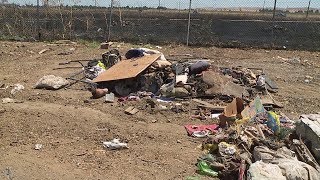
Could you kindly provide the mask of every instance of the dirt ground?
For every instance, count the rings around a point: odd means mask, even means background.
[[[188,137],[183,126],[188,123],[196,124],[203,123],[212,123],[208,120],[204,122],[191,119],[188,113],[175,113],[168,111],[157,112],[141,111],[137,114],[132,116],[124,114],[124,108],[130,104],[105,104],[102,99],[86,101],[92,96],[89,92],[81,90],[75,86],[68,89],[53,91],[33,89],[34,85],[42,76],[52,74],[66,77],[79,69],[52,70],[59,67],[58,63],[73,60],[99,58],[104,51],[90,45],[79,44],[73,45],[51,45],[47,43],[7,42],[0,42],[0,82],[9,85],[19,83],[25,86],[24,90],[13,97],[24,102],[22,103],[8,104],[0,104],[0,179],[184,179],[188,176],[195,175],[197,157],[202,154],[198,147],[203,140]],[[228,67],[237,66],[262,68],[280,87],[279,93],[274,94],[274,98],[283,103],[285,107],[281,111],[291,118],[296,120],[302,113],[313,113],[320,112],[320,53],[316,52],[249,49],[244,50],[238,49],[200,48],[180,46],[167,46],[160,50],[166,55],[187,53],[202,57],[211,59],[215,65]],[[102,146],[102,142],[117,138],[128,142],[129,149],[117,151],[107,151]],[[286,58],[300,57],[301,63],[296,63],[284,60],[279,57]],[[128,44],[119,44],[122,53],[132,47],[138,47]],[[57,55],[73,47],[75,51],[70,55]],[[0,98],[10,97],[8,91],[0,90]],[[43,148],[39,150],[34,150],[35,144],[43,144]],[[43,54],[37,53],[46,48],[51,49]],[[304,82],[307,78],[311,79],[309,83]]]

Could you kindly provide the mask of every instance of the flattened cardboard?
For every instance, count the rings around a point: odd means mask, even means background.
[[[138,75],[147,68],[160,57],[161,54],[155,54],[151,55],[147,55],[139,58],[137,58],[126,60],[121,61],[113,66],[109,69],[102,73],[96,78],[92,81],[96,83],[99,82],[104,82],[116,80],[126,79],[135,77]]]
[[[242,112],[244,108],[244,103],[243,105],[244,101],[242,99],[238,98],[234,98],[234,100],[229,104],[227,106],[224,111],[224,116],[229,118],[234,117],[235,117]]]

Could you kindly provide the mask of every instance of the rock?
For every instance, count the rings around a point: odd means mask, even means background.
[[[176,97],[180,98],[189,96],[189,92],[183,87],[174,87],[174,84],[172,83],[168,83],[170,84],[166,84],[162,86],[160,90],[162,95],[163,95],[167,97]]]
[[[24,102],[19,100],[8,98],[3,98],[2,101],[3,104],[12,103],[21,103]]]
[[[230,81],[228,83],[223,86],[221,93],[223,95],[227,95],[229,96],[240,97],[240,99],[245,92],[245,88],[244,87],[234,83]]]
[[[311,76],[307,76],[309,75],[305,76],[306,79],[311,79],[309,80],[315,79]]]
[[[0,109],[0,114],[5,113],[6,110],[4,109]]]
[[[175,97],[185,97],[189,96],[189,92],[184,88],[182,87],[178,87],[173,89],[173,93]]]
[[[56,90],[60,89],[68,85],[69,85],[69,81],[68,81],[64,78],[58,76],[50,75],[46,75],[48,76],[44,76],[36,83],[35,88],[37,89],[41,89]]]

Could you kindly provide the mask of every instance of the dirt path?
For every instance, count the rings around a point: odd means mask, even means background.
[[[90,97],[90,93],[79,90],[76,86],[70,89],[57,91],[35,90],[33,86],[42,75],[52,74],[65,77],[76,70],[72,69],[60,70],[51,70],[58,67],[58,63],[70,60],[99,58],[103,50],[87,47],[83,45],[54,46],[43,43],[0,42],[0,83],[10,84],[21,83],[27,88],[14,97],[25,102],[18,104],[0,104],[0,109],[5,110],[0,115],[0,174],[1,179],[12,177],[16,179],[182,179],[190,175],[194,175],[196,159],[202,152],[196,147],[201,143],[201,140],[188,137],[182,125],[189,123],[209,123],[191,119],[187,113],[177,114],[170,112],[154,112],[142,111],[134,116],[124,114],[124,107],[119,104],[105,104],[102,99],[88,102],[83,102]],[[216,65],[229,67],[240,65],[247,67],[263,67],[269,76],[276,81],[280,88],[279,94],[274,95],[276,99],[284,103],[285,107],[282,111],[292,118],[296,118],[302,113],[314,113],[320,111],[320,64],[317,52],[274,51],[207,48],[187,48],[182,46],[172,47],[167,46],[162,49],[165,54],[182,53],[194,54],[210,58]],[[129,143],[129,149],[118,151],[107,151],[102,148],[102,141],[118,138]],[[287,63],[276,57],[278,56],[286,58],[299,57],[305,65]],[[57,54],[70,49],[72,47],[77,48],[72,54],[65,57]],[[127,44],[122,44],[120,48],[123,53],[132,46]],[[43,144],[43,148],[38,151],[33,148],[37,143]],[[0,91],[0,98],[8,97],[9,92]],[[41,55],[37,53],[44,48],[50,48],[51,50]],[[310,83],[304,83],[307,75],[313,77]],[[71,66],[79,66],[75,64]]]

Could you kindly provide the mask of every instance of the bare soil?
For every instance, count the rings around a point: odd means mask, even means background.
[[[46,43],[11,42],[0,42],[0,82],[10,85],[20,83],[26,87],[23,91],[16,94],[13,98],[24,101],[22,103],[8,104],[0,104],[0,179],[124,179],[183,179],[188,176],[195,175],[195,165],[197,157],[203,152],[197,147],[203,140],[188,137],[183,126],[186,124],[213,123],[209,120],[203,121],[191,119],[189,113],[176,113],[169,111],[153,112],[146,110],[141,110],[138,114],[131,116],[124,113],[125,108],[130,104],[143,109],[143,103],[138,102],[106,104],[103,99],[86,101],[92,96],[89,92],[81,90],[77,86],[56,91],[40,90],[32,88],[42,76],[52,74],[66,77],[81,69],[74,69],[52,70],[59,67],[58,63],[73,60],[99,58],[104,51],[97,48],[81,44],[73,45],[50,45]],[[165,46],[161,50],[165,55],[187,53],[202,57],[211,59],[215,65],[228,67],[237,66],[263,68],[268,75],[277,83],[280,88],[278,93],[274,94],[274,98],[283,103],[285,107],[280,110],[293,119],[297,119],[302,113],[315,113],[320,111],[320,64],[318,52],[247,49],[222,49],[213,47],[203,48],[191,48],[183,46]],[[117,138],[129,143],[129,149],[117,151],[104,150],[101,142],[111,140]],[[285,58],[300,57],[301,63],[288,63],[277,56]],[[119,43],[121,52],[125,52],[134,45]],[[73,47],[76,49],[72,55],[57,55]],[[8,91],[0,90],[0,99],[10,96]],[[43,144],[43,148],[39,150],[34,150],[35,144]],[[305,83],[306,75],[313,78],[309,83]],[[43,54],[37,53],[46,48],[51,49]],[[69,66],[78,66],[77,63]]]

